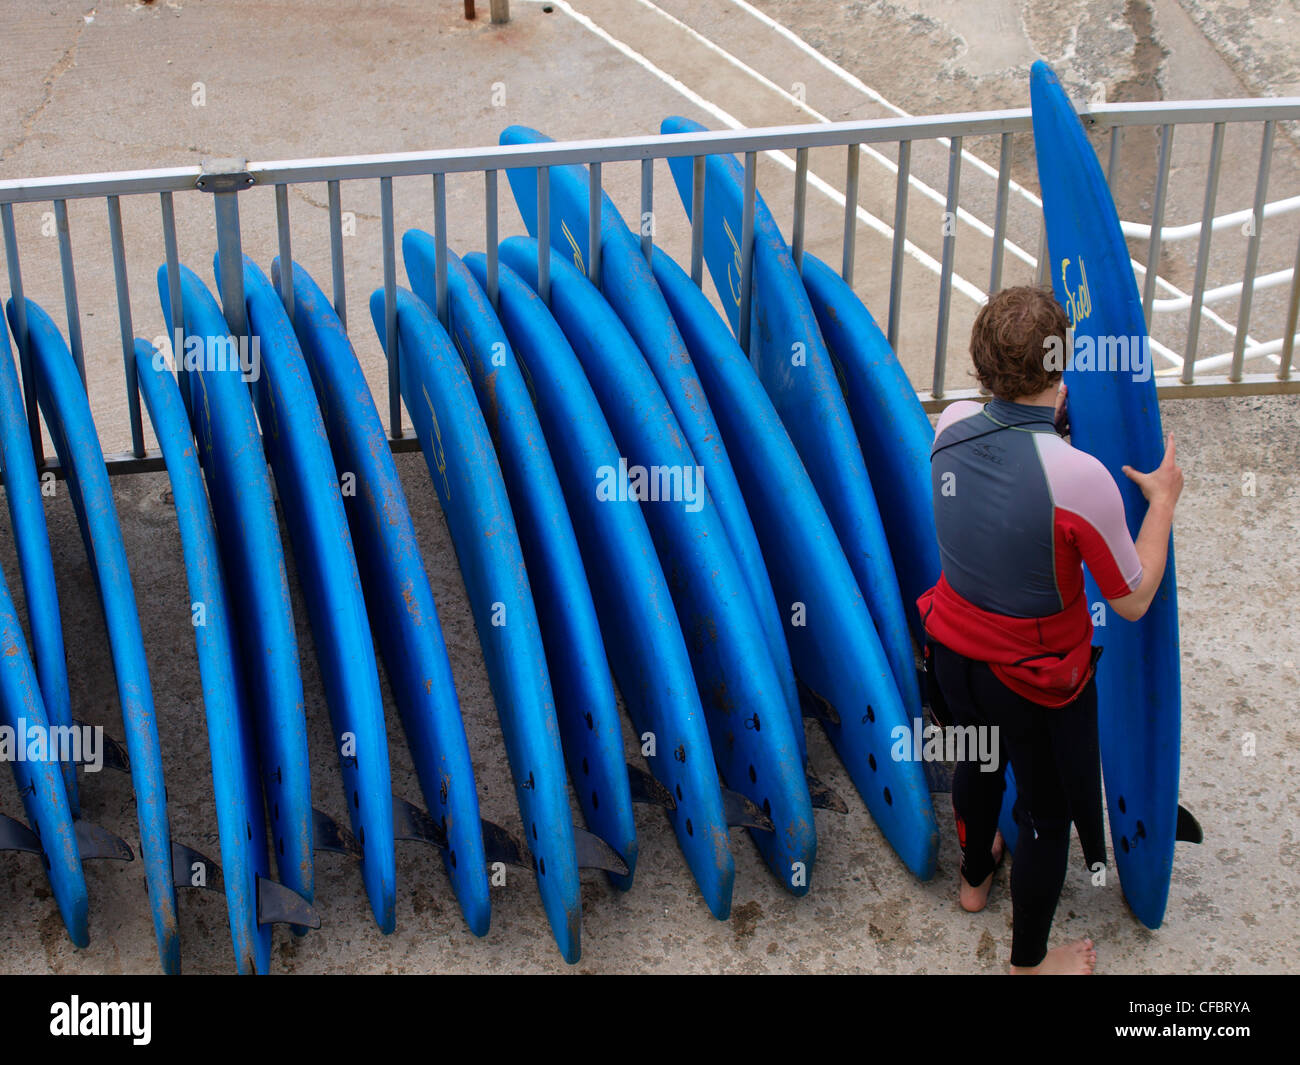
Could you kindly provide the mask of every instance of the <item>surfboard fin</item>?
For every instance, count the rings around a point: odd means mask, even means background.
[[[130,762],[128,753],[124,745],[101,729],[99,733],[101,737],[102,749],[102,760],[101,767],[112,770],[125,773],[130,771]],[[72,724],[77,729],[82,730],[94,727],[75,719]],[[76,763],[82,766],[87,765],[83,750],[83,757]]]
[[[315,843],[315,850],[341,854],[359,860],[363,857],[361,848],[351,833],[322,811],[313,807],[313,827]]]
[[[721,790],[724,812],[728,827],[742,827],[756,829],[768,832],[775,832],[775,827],[770,818],[751,800],[746,796],[723,786]]]
[[[626,877],[629,873],[628,866],[617,852],[598,836],[575,825],[573,829],[576,848],[577,864],[580,869],[598,869]]]
[[[173,840],[171,846],[174,886],[178,887],[217,891],[223,890],[223,881],[220,866],[199,852],[182,843]]]
[[[798,681],[798,686],[801,710],[803,717],[818,720],[824,725],[839,726],[841,722],[838,712],[832,705],[802,682]]]
[[[314,929],[321,928],[321,920],[311,903],[293,890],[260,874],[256,879],[257,889],[257,920],[259,925],[282,923]]]
[[[513,835],[494,823],[484,819],[481,821],[486,860],[490,864],[498,862],[526,869],[532,869],[531,863],[526,859],[522,845]]]
[[[40,854],[42,849],[39,839],[28,827],[21,822],[6,815],[0,814],[0,850],[16,851]]]
[[[412,803],[394,795],[392,800],[395,839],[420,842],[443,849],[448,847],[447,835],[440,825],[424,810]]]
[[[831,788],[820,780],[811,768],[806,766],[805,773],[811,804],[814,809],[825,809],[841,814],[848,814],[848,808],[843,799]]]
[[[1177,810],[1177,818],[1175,840],[1180,841],[1201,844],[1204,838],[1203,829],[1193,814],[1180,804]]]
[[[127,842],[102,827],[83,820],[78,820],[73,823],[80,857],[82,861],[97,859],[116,860],[128,862],[134,860],[134,852]]]
[[[647,770],[630,763],[627,766],[632,803],[661,806],[670,812],[676,809],[676,803],[668,789]]]

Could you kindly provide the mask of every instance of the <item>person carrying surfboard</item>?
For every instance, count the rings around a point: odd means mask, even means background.
[[[1164,573],[1174,509],[1184,482],[1170,434],[1160,467],[1146,474],[1124,466],[1149,503],[1136,543],[1129,534],[1119,488],[1101,462],[1067,443],[1066,389],[1045,354],[1070,339],[1068,317],[1049,289],[1019,285],[994,294],[976,317],[970,344],[977,378],[994,396],[986,405],[967,400],[947,406],[938,422],[931,457],[932,490],[942,571],[936,585],[917,599],[927,635],[926,664],[932,706],[941,723],[997,730],[1001,752],[996,771],[987,772],[974,760],[958,761],[951,794],[961,850],[960,903],[969,913],[983,910],[1004,847],[997,829],[1008,759],[1016,781],[1018,838],[1011,878],[1013,938],[1010,962],[1012,974],[1091,974],[1097,961],[1094,944],[1087,938],[1048,949],[1048,937],[1067,867],[1070,823],[1075,823],[1089,869],[1105,861],[1095,678],[1101,648],[1092,648],[1093,617],[1084,592],[1082,565],[1086,564],[1111,609],[1128,621],[1140,619],[1151,605]]]

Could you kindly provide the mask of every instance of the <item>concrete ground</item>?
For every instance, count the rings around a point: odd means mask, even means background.
[[[7,60],[0,70],[0,178],[188,164],[216,155],[268,159],[490,144],[508,123],[535,125],[558,138],[652,132],[668,113],[753,126],[849,118],[1024,106],[1029,62],[1044,56],[1079,97],[1174,99],[1300,93],[1300,53],[1292,8],[1278,0],[1244,6],[1201,0],[1003,0],[977,5],[941,0],[794,2],[583,0],[515,4],[508,27],[464,22],[456,0],[373,2],[49,2],[0,8]],[[1203,847],[1179,846],[1165,926],[1150,933],[1129,915],[1116,882],[1093,888],[1076,845],[1055,935],[1096,939],[1102,972],[1293,972],[1300,939],[1300,834],[1296,814],[1300,638],[1289,619],[1300,576],[1295,550],[1300,424],[1295,397],[1184,400],[1163,405],[1188,477],[1177,530],[1184,692],[1182,799],[1206,828]],[[819,812],[819,856],[810,897],[794,901],[771,877],[743,832],[732,833],[738,874],[731,921],[714,922],[698,897],[664,817],[640,809],[641,853],[634,890],[619,895],[596,874],[584,875],[583,972],[1002,972],[1010,947],[1007,871],[1001,871],[987,912],[971,918],[956,907],[957,850],[942,797],[940,873],[921,885],[892,856],[818,727],[808,734],[813,764],[849,804],[848,816]],[[493,930],[480,942],[466,932],[436,855],[412,843],[399,845],[398,931],[385,938],[374,929],[356,869],[328,854],[317,863],[321,930],[299,940],[276,930],[274,970],[289,972],[562,971],[534,888],[522,874],[494,893]],[[176,522],[165,473],[113,482],[152,670],[175,838],[217,854],[206,732]],[[91,864],[92,946],[81,952],[69,945],[42,874],[30,857],[0,854],[0,972],[155,972],[157,965],[139,866]],[[481,655],[444,522],[420,455],[398,459],[439,606],[470,738],[484,816],[518,831],[519,820]],[[91,400],[105,451],[125,451],[130,442],[103,202],[70,205]],[[76,713],[122,735],[104,628],[66,490],[47,503]],[[357,231],[345,240],[351,335],[379,396],[383,363],[364,305],[380,278],[378,189],[370,183],[343,188]],[[136,334],[163,332],[152,275],[163,255],[156,200],[123,202]],[[346,821],[308,625],[295,582],[317,805]],[[186,971],[223,973],[233,968],[222,897],[187,891],[180,901]],[[41,204],[15,209],[26,293],[63,319],[58,248]],[[937,279],[914,260],[904,272],[902,358],[919,389],[930,386]],[[1125,137],[1116,192],[1122,218],[1150,222],[1156,140],[1140,130]],[[1176,141],[1167,222],[1179,225],[1199,218],[1208,131],[1185,130]],[[325,188],[305,185],[291,194],[294,254],[323,283],[329,279]],[[1217,212],[1249,207],[1259,148],[1259,127],[1230,131]],[[129,779],[104,773],[83,786],[86,817],[130,839],[137,833]],[[176,196],[181,258],[208,279],[216,238],[207,197]],[[461,253],[483,246],[481,182],[460,176],[448,181],[450,244]],[[888,241],[859,224],[856,288],[880,319],[888,304]],[[276,252],[272,194],[256,189],[241,198],[245,250],[264,266]],[[843,205],[809,189],[808,249],[838,264]],[[656,170],[657,240],[680,261],[688,248],[684,217],[665,168]],[[1291,265],[1300,228],[1293,214],[1265,225],[1259,273]],[[1300,193],[1294,130],[1279,128],[1268,199]],[[914,187],[908,235],[925,253],[939,255],[941,208]],[[964,343],[976,304],[955,298],[948,350],[950,387],[969,387]],[[863,159],[860,204],[877,217],[892,218],[893,178],[880,162]],[[428,181],[397,181],[397,229],[432,226]],[[1212,245],[1211,286],[1238,280],[1248,241],[1231,229]],[[958,230],[957,272],[985,287],[990,243],[968,225]],[[1258,296],[1250,332],[1257,341],[1281,335],[1286,287]],[[764,157],[759,186],[788,232],[791,175]],[[967,164],[961,202],[991,223],[992,181]],[[399,727],[389,731],[395,793],[420,797]],[[1195,241],[1166,248],[1160,276],[1187,292]],[[1029,257],[1037,251],[1037,219],[1015,196],[1008,234]],[[637,206],[636,167],[607,167],[607,187],[629,217]],[[917,145],[913,173],[942,193],[946,150]],[[843,152],[813,153],[812,170],[833,187],[843,183]],[[764,19],[775,20],[876,93],[854,85]],[[1181,351],[1183,318],[1162,314],[1154,334]],[[0,520],[0,563],[16,587],[12,531]],[[1199,354],[1230,350],[1228,333],[1206,324]],[[1035,187],[1029,143],[1017,147],[1015,180]],[[502,236],[523,229],[502,182]],[[1009,253],[1004,281],[1028,280],[1032,268]],[[11,779],[1,775],[0,811],[19,811]],[[996,163],[996,144],[969,142],[971,152]]]

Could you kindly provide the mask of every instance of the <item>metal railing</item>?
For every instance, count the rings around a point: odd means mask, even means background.
[[[53,206],[70,348],[85,379],[81,318],[67,201],[103,198],[107,210],[132,445],[131,452],[106,456],[111,473],[161,469],[161,457],[146,450],[131,348],[134,338],[121,210],[121,198],[156,196],[172,307],[180,319],[181,294],[174,199],[177,193],[212,197],[226,318],[234,336],[245,334],[239,200],[254,186],[274,189],[282,296],[292,316],[292,239],[288,193],[295,184],[323,183],[327,186],[332,302],[343,323],[347,323],[347,281],[343,251],[342,182],[378,182],[386,335],[394,345],[397,276],[393,189],[395,179],[423,177],[432,180],[434,236],[440,265],[447,253],[447,175],[482,174],[488,295],[497,298],[498,175],[504,168],[538,168],[539,290],[548,299],[549,166],[578,163],[589,167],[591,211],[587,271],[599,285],[599,213],[605,164],[639,162],[641,211],[654,211],[654,161],[693,156],[697,189],[690,244],[690,274],[698,285],[703,279],[703,215],[700,200],[705,155],[742,155],[745,173],[741,248],[742,300],[749,300],[758,153],[765,153],[793,172],[792,253],[802,263],[807,225],[807,187],[811,183],[844,205],[842,275],[852,283],[859,226],[865,223],[891,242],[887,337],[896,346],[903,314],[903,268],[906,257],[922,263],[938,277],[933,373],[922,400],[931,411],[976,393],[946,388],[950,309],[955,290],[978,302],[1000,286],[1008,253],[1045,278],[1045,235],[1039,198],[1010,178],[1016,138],[1033,137],[1029,109],[641,137],[251,163],[230,159],[177,168],[0,181],[0,218],[27,412],[38,466],[58,470],[45,458],[29,366],[22,269],[13,209],[16,204],[49,203]],[[1295,267],[1256,277],[1264,221],[1300,208],[1300,197],[1266,203],[1277,123],[1300,119],[1300,98],[1106,105],[1081,112],[1086,125],[1109,132],[1107,176],[1113,183],[1124,129],[1147,126],[1159,131],[1160,147],[1151,222],[1124,224],[1129,238],[1147,240],[1146,262],[1134,262],[1150,327],[1153,315],[1188,311],[1187,340],[1182,357],[1153,338],[1151,348],[1171,364],[1158,379],[1160,396],[1300,392],[1291,374],[1300,290],[1300,248]],[[945,227],[938,260],[908,239],[909,194],[916,190],[992,241],[986,289],[955,273],[957,226]],[[1164,226],[1174,132],[1189,123],[1212,126],[1202,220],[1189,226]],[[1226,128],[1243,123],[1262,124],[1262,143],[1252,210],[1214,217]],[[1254,220],[1243,275],[1239,283],[1205,288],[1213,232]],[[865,155],[896,175],[892,226],[868,213],[858,203],[860,161]],[[1284,329],[1277,340],[1252,344],[1248,332],[1254,291],[1290,284]],[[1198,237],[1193,291],[1183,294],[1158,275],[1164,243]],[[963,162],[996,182],[992,225],[973,215],[960,201]],[[1030,255],[1007,236],[1011,193],[1039,212],[1038,254]],[[912,173],[914,146],[930,143],[947,149],[946,185],[942,194]],[[398,365],[386,350],[389,435],[395,449],[413,449],[416,441],[403,430]],[[845,185],[840,193],[809,171],[811,149],[846,149]],[[1233,351],[1197,360],[1202,319],[1232,333]],[[996,167],[963,147],[974,137],[999,138]],[[1237,321],[1229,324],[1208,306],[1235,297],[1239,302]],[[1273,373],[1244,373],[1246,361],[1277,355]],[[439,269],[436,312],[446,322],[445,272]],[[740,342],[747,347],[748,307],[742,305]],[[655,236],[643,226],[642,249],[649,258]],[[1227,367],[1227,374],[1197,373]]]

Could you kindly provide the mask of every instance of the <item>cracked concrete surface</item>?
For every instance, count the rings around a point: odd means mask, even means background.
[[[465,22],[453,0],[277,1],[48,3],[1,9],[0,178],[196,163],[207,155],[279,158],[490,144],[507,123],[537,125],[558,138],[652,132],[667,113],[718,121],[564,13],[517,0],[509,27]],[[1183,799],[1206,827],[1203,847],[1179,846],[1166,925],[1151,933],[1132,920],[1115,883],[1093,888],[1075,847],[1054,934],[1095,938],[1103,972],[1293,972],[1300,941],[1300,835],[1296,815],[1300,637],[1290,619],[1300,571],[1295,552],[1300,426],[1295,398],[1175,401],[1163,407],[1188,476],[1177,532],[1184,688]],[[1295,4],[1274,0],[990,0],[756,0],[756,4],[897,106],[915,114],[1024,106],[1029,62],[1046,57],[1080,98],[1104,86],[1108,99],[1176,99],[1298,92]],[[942,798],[940,872],[926,885],[910,879],[892,856],[816,726],[809,747],[821,775],[850,805],[848,816],[818,813],[820,854],[810,897],[794,901],[772,879],[745,835],[733,834],[738,883],[730,922],[714,922],[697,896],[664,818],[640,810],[641,856],[633,891],[619,895],[597,877],[584,878],[583,972],[1002,972],[1011,942],[1006,870],[999,873],[989,910],[971,918],[956,907],[956,849]],[[435,855],[406,843],[399,846],[398,930],[388,938],[375,931],[356,870],[332,855],[317,865],[322,929],[300,940],[275,932],[275,972],[562,971],[533,885],[518,876],[493,894],[493,930],[480,942],[466,932]],[[116,479],[114,483],[153,679],[175,837],[216,852],[208,749],[177,527],[164,474]],[[139,866],[91,866],[92,946],[80,952],[69,945],[40,870],[28,857],[0,854],[0,972],[156,972],[156,961]],[[420,455],[398,459],[440,611],[470,739],[484,816],[517,831],[519,820],[481,655],[443,518]],[[574,7],[665,72],[749,126],[805,122],[809,115],[640,2],[573,0]],[[887,112],[731,1],[659,0],[655,4],[787,91],[801,84],[807,105],[834,120]],[[129,437],[103,202],[69,205],[92,406],[106,451],[125,450]],[[102,620],[71,506],[63,488],[47,506],[75,706],[80,717],[122,733]],[[378,191],[367,182],[343,188],[357,231],[345,240],[351,335],[378,396],[383,362],[363,302],[381,278]],[[155,198],[122,203],[136,334],[162,332],[152,274],[163,256]],[[316,805],[345,818],[314,654],[295,577]],[[185,969],[198,973],[232,969],[223,898],[187,892],[180,901]],[[63,323],[58,250],[39,204],[15,209],[26,291]],[[900,355],[918,386],[927,386],[934,347],[935,278],[908,264]],[[1116,198],[1124,218],[1149,222],[1157,140],[1137,130],[1124,140]],[[326,189],[302,186],[291,199],[295,257],[328,284]],[[1189,130],[1176,141],[1168,221],[1199,218],[1207,132]],[[182,259],[209,280],[215,241],[210,201],[193,193],[175,197]],[[105,773],[82,787],[87,817],[130,839],[137,833],[129,779]],[[1218,212],[1250,204],[1259,129],[1229,132]],[[462,253],[483,245],[481,180],[448,180],[449,241]],[[859,226],[856,289],[879,316],[888,302],[888,241]],[[240,203],[246,251],[265,266],[277,250],[271,193],[253,189]],[[809,192],[808,249],[838,263],[842,209]],[[665,168],[656,172],[658,239],[680,261],[688,235]],[[1293,215],[1265,226],[1260,272],[1291,265],[1299,230]],[[397,182],[397,229],[432,225],[428,181]],[[1286,129],[1279,134],[1269,199],[1300,193],[1294,146]],[[914,191],[908,236],[932,255],[938,251],[939,209]],[[990,245],[967,226],[958,234],[958,271],[984,285]],[[965,387],[964,341],[975,306],[956,301],[949,345],[950,384]],[[892,218],[893,178],[864,161],[861,204]],[[759,185],[788,233],[790,176],[765,158]],[[396,794],[420,797],[390,701],[390,752]],[[1246,241],[1232,230],[1214,240],[1211,276],[1239,277]],[[1260,294],[1253,319],[1262,337],[1279,335],[1285,289]],[[624,213],[637,208],[636,167],[607,167],[604,178]],[[1166,249],[1161,275],[1189,286],[1195,243]],[[968,166],[962,201],[988,220],[992,186]],[[917,148],[914,172],[941,190],[947,152]],[[1008,232],[1031,255],[1037,246],[1036,220],[1016,206]],[[845,165],[842,152],[813,153],[813,170],[836,186]],[[0,519],[0,566],[16,574],[11,528]],[[1020,144],[1014,178],[1034,188],[1032,152]],[[522,230],[503,182],[501,234]],[[11,778],[0,773],[0,810],[18,811]],[[1183,328],[1171,315],[1159,334],[1176,348]],[[1024,262],[1008,257],[1007,283],[1030,276]],[[996,143],[969,142],[972,152],[996,162]],[[1226,337],[1206,326],[1202,353]]]

